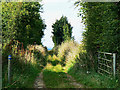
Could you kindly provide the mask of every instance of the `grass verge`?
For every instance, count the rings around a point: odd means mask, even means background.
[[[112,78],[108,78],[107,76],[101,75],[95,72],[93,72],[87,73],[85,70],[81,69],[77,70],[77,69],[73,67],[68,73],[79,83],[80,83],[87,87],[92,88],[115,88],[119,86],[117,80],[116,80]]]
[[[2,88],[33,88],[34,82],[36,78],[36,77],[40,72],[42,69],[42,67],[37,66],[39,65],[34,65],[30,63],[24,64],[26,63],[21,62],[16,58],[15,57],[13,61],[12,62],[12,63],[11,78],[12,76],[10,85],[8,82],[7,75],[7,64],[5,65],[3,65],[3,69],[2,76],[3,77],[2,82],[3,83]]]

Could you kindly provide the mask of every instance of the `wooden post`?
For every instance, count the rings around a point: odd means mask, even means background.
[[[9,55],[8,58],[8,81],[10,84],[11,80],[11,55]]]
[[[116,71],[115,72],[116,68],[115,66],[116,64],[116,55],[117,54],[113,53],[113,74],[115,79],[115,75]]]

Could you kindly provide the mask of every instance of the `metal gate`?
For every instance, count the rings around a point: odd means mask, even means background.
[[[116,70],[116,54],[114,53],[100,52],[98,52],[98,73],[102,74],[106,74],[113,75],[115,78]]]

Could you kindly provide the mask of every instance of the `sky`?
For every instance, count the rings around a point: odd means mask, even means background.
[[[75,8],[74,3],[77,0],[44,0],[42,1],[43,7],[43,11],[44,11],[41,15],[42,19],[44,19],[44,21],[47,26],[45,30],[44,29],[44,34],[45,34],[42,39],[42,41],[43,45],[47,47],[49,49],[53,48],[54,46],[54,44],[52,40],[52,26],[55,22],[55,21],[60,19],[62,16],[66,16],[68,20],[68,21],[71,25],[73,27],[72,32],[72,36],[74,36],[76,42],[80,43],[82,40],[82,34],[84,30],[84,25],[85,24],[81,23],[82,19],[81,17],[78,17],[78,8]]]

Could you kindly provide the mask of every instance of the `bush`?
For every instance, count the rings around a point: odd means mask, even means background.
[[[59,45],[55,47],[51,50],[53,52],[51,53],[57,55],[58,53],[58,51]]]
[[[96,68],[97,64],[97,58],[92,56],[91,54],[86,52],[82,53],[80,51],[79,56],[78,60],[77,58],[76,60],[78,67],[80,67],[86,70],[97,70],[97,66]]]
[[[39,65],[46,66],[47,62],[46,58],[47,60],[47,53],[45,49],[45,48],[40,45],[35,45],[34,56],[35,58],[36,56],[36,61],[39,63],[41,64]]]
[[[51,56],[52,55],[48,55],[47,60],[47,61],[53,65],[54,66],[55,66],[60,63],[60,59],[55,55]]]
[[[72,41],[68,40],[70,41],[66,41],[61,44],[58,48],[58,55],[57,55],[60,60],[62,61],[60,63],[63,67],[64,65],[64,71],[66,72],[74,65],[76,61],[75,60],[78,56],[81,48],[78,47],[80,47],[79,44],[71,40]]]
[[[46,53],[44,48],[40,45],[33,46],[32,44],[32,46],[28,46],[26,50],[24,50],[22,57],[20,53],[18,54],[14,53],[14,51],[15,47],[12,47],[12,50],[9,50],[9,45],[8,48],[6,44],[6,48],[2,47],[4,48],[3,51],[2,59],[4,59],[4,61],[2,65],[3,65],[2,69],[3,73],[2,71],[3,78],[2,79],[3,84],[3,88],[32,88],[34,83],[34,81],[36,78],[36,77],[40,72],[42,68],[41,66],[45,66],[46,64],[46,59],[47,53]],[[11,54],[12,56],[12,63],[11,61],[12,69],[12,77],[11,84],[8,83],[7,76],[7,69],[8,55]],[[35,47],[35,51],[34,49],[33,47]],[[30,53],[31,51],[31,55],[30,57]],[[9,51],[11,52],[8,52]]]
[[[24,61],[26,60],[22,59],[22,60],[18,57],[12,57],[11,66],[12,66],[11,71],[11,81],[10,85],[8,82],[7,75],[8,70],[7,72],[7,64],[4,63],[3,67],[2,68],[2,83],[3,83],[2,87],[5,88],[32,88],[34,83],[34,81],[36,78],[36,77],[41,70],[43,68],[39,66],[39,63],[33,64],[31,62],[25,63]]]

